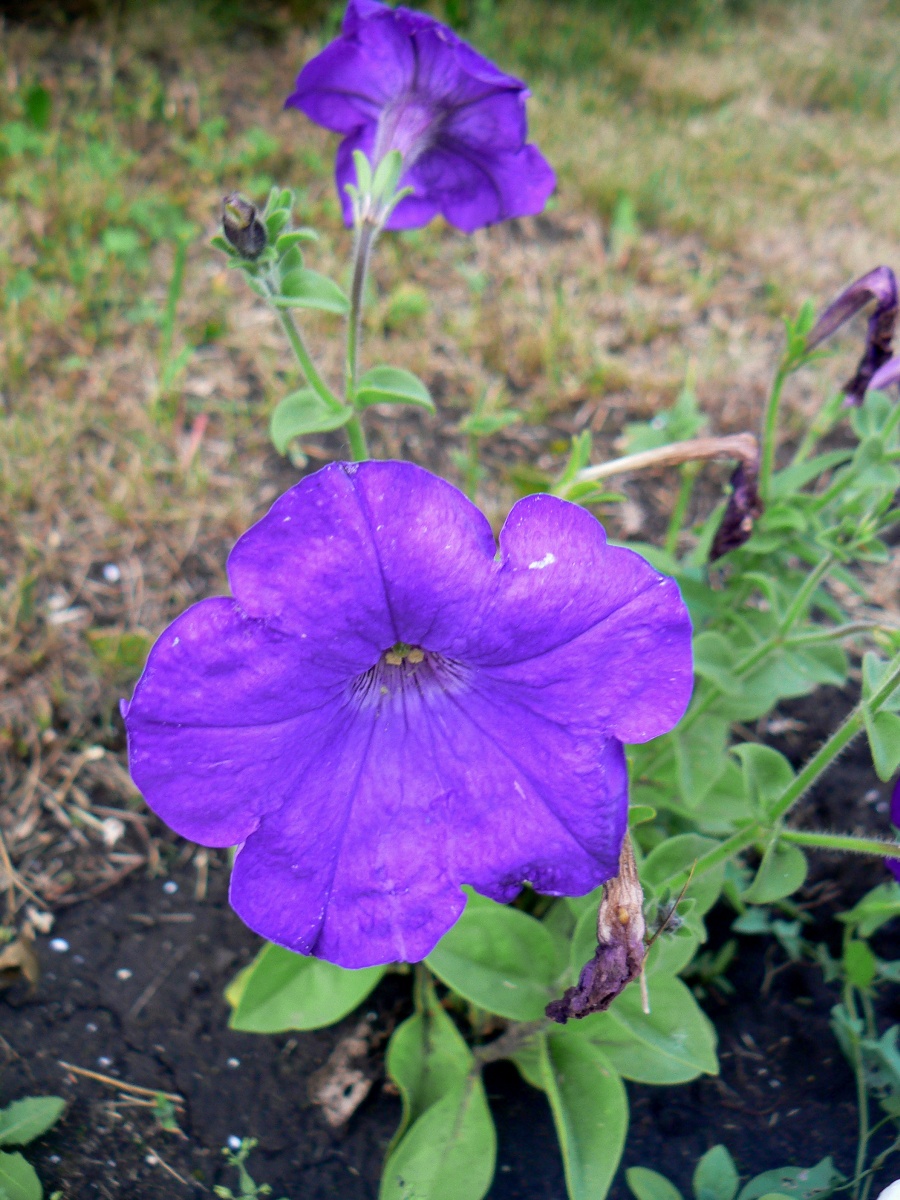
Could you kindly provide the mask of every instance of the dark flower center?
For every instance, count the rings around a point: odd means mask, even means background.
[[[350,688],[352,697],[360,707],[375,707],[380,710],[391,707],[398,702],[403,705],[417,701],[424,701],[432,696],[458,693],[465,690],[468,682],[469,671],[463,664],[412,644],[397,642],[385,652],[374,666],[351,681]]]

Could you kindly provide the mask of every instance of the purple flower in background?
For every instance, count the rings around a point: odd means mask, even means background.
[[[870,302],[874,300],[876,304],[868,323],[865,348],[854,377],[845,384],[843,390],[850,405],[860,406],[868,389],[886,387],[897,378],[887,378],[881,369],[891,358],[893,337],[898,315],[898,294],[897,281],[893,271],[889,267],[881,266],[872,270],[845,289],[821,314],[807,340],[807,349],[811,350],[821,343]]]
[[[894,786],[892,794],[890,809],[891,823],[896,830],[900,828],[900,779],[898,779]],[[900,882],[900,860],[896,859],[886,859],[885,864],[897,880]]]
[[[399,203],[387,222],[387,228],[404,229],[424,225],[439,213],[465,233],[497,221],[541,212],[555,185],[554,172],[535,146],[527,143],[526,88],[522,82],[502,72],[430,16],[401,7],[393,9],[375,0],[349,0],[340,36],[304,67],[285,106],[300,108],[312,121],[344,135],[336,159],[336,180],[346,223],[352,225],[352,207],[344,187],[357,181],[352,151],[362,150],[375,168],[387,152],[399,150],[405,162],[400,184],[414,192]]]
[[[642,742],[672,729],[686,707],[692,688],[690,621],[676,585],[632,551],[608,546],[602,526],[582,508],[542,494],[516,503],[496,544],[486,518],[455,488],[412,463],[332,464],[290,489],[232,550],[227,567],[234,598],[205,599],[178,618],[156,642],[125,714],[132,775],[151,807],[181,835],[208,846],[239,845],[231,883],[231,904],[250,927],[281,945],[349,967],[423,958],[465,907],[464,883],[499,901],[510,901],[525,880],[547,894],[584,894],[615,874],[627,816],[627,774],[622,742]]]

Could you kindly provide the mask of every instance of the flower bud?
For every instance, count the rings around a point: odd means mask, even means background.
[[[231,193],[223,199],[223,233],[228,242],[246,259],[255,260],[261,255],[267,244],[267,236],[265,227],[259,219],[256,207],[237,193]]]
[[[897,282],[894,272],[889,267],[881,266],[872,270],[845,289],[820,316],[807,339],[807,350],[812,350],[870,302],[875,300],[875,307],[869,319],[864,350],[855,374],[842,388],[849,405],[861,406],[867,390],[873,386],[873,379],[891,359],[893,337],[900,309]],[[883,379],[877,386],[887,386]]]

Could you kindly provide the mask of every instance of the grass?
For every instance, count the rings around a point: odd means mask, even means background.
[[[101,846],[86,813],[92,803],[131,804],[115,701],[129,689],[151,638],[193,599],[224,590],[224,561],[232,541],[298,474],[266,441],[267,414],[297,378],[274,320],[207,246],[222,194],[236,188],[259,198],[275,180],[298,188],[301,219],[323,230],[310,264],[329,273],[344,270],[349,248],[330,179],[333,139],[280,106],[297,68],[316,49],[316,38],[295,31],[275,45],[220,38],[175,5],[113,24],[75,27],[65,34],[9,27],[0,48],[0,736],[3,833],[28,885],[48,902],[73,894]],[[589,426],[608,450],[628,419],[647,416],[675,399],[690,363],[713,426],[727,431],[755,424],[780,341],[780,316],[810,293],[824,301],[848,277],[894,255],[900,231],[894,192],[900,159],[900,78],[892,51],[900,35],[900,9],[874,0],[810,0],[756,9],[754,19],[710,17],[676,40],[615,27],[607,5],[510,3],[474,6],[473,37],[531,84],[533,135],[560,171],[560,193],[546,217],[463,237],[439,225],[383,241],[376,264],[363,357],[403,365],[425,376],[439,402],[439,417],[374,422],[377,453],[406,455],[457,477],[458,423],[477,401],[522,413],[488,448],[479,500],[498,518],[514,494],[515,469],[558,466],[572,433]],[[850,350],[796,383],[788,416],[799,428],[826,387],[849,373]],[[633,497],[622,513],[630,532],[648,536],[654,503],[670,503],[676,480],[662,480]],[[335,324],[324,317],[309,326],[310,341],[328,374],[341,371]],[[304,444],[313,465],[340,452],[337,436]],[[95,744],[109,753],[83,759],[82,750]]]

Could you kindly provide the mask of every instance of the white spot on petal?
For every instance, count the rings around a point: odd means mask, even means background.
[[[541,570],[557,561],[555,555],[551,552],[548,551],[542,559],[537,561],[531,562],[528,569],[536,569]]]

